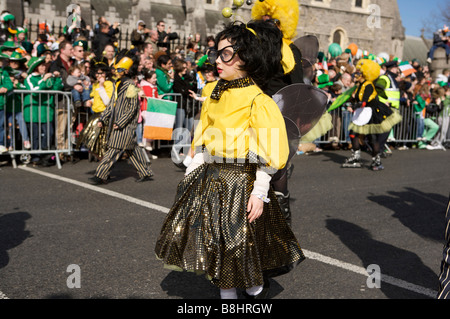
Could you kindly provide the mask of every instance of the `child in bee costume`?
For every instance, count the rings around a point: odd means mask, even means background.
[[[113,165],[121,157],[124,152],[128,155],[131,162],[138,172],[139,177],[135,182],[143,182],[152,179],[153,173],[150,169],[142,149],[137,144],[136,130],[139,116],[140,103],[138,94],[139,90],[135,85],[133,80],[129,77],[133,66],[138,67],[132,56],[127,56],[127,51],[121,51],[117,56],[114,65],[116,76],[115,90],[108,106],[102,114],[97,125],[101,127],[108,124],[107,143],[107,151],[96,170],[95,176],[89,178],[90,183],[96,185],[106,183]]]
[[[245,296],[259,298],[266,296],[268,288],[267,278],[287,273],[305,258],[297,240],[287,223],[279,206],[275,194],[270,186],[271,175],[286,165],[289,149],[284,120],[277,105],[263,90],[271,76],[278,70],[280,53],[274,41],[269,41],[265,33],[278,34],[278,45],[281,40],[281,32],[273,24],[265,22],[261,25],[251,24],[235,23],[228,26],[216,36],[214,53],[211,58],[216,64],[220,79],[211,94],[204,102],[199,123],[195,131],[192,145],[195,150],[195,156],[186,171],[185,177],[178,186],[175,202],[165,220],[156,245],[156,255],[171,269],[205,273],[207,278],[220,289],[221,299],[237,299],[237,289],[242,289]]]
[[[361,155],[359,134],[368,136],[372,149],[372,162],[370,168],[375,171],[384,170],[380,157],[380,144],[377,135],[385,133],[389,133],[393,126],[401,122],[402,118],[398,111],[396,111],[380,101],[374,83],[380,75],[381,68],[379,64],[369,59],[362,59],[357,64],[357,76],[359,76],[359,81],[358,86],[355,92],[353,108],[354,113],[352,122],[349,126],[349,131],[351,131],[352,145],[352,154],[343,165],[344,168],[361,168],[362,166],[360,159]]]
[[[256,1],[252,9],[252,19],[259,20],[269,21],[273,23],[281,30],[283,37],[280,49],[282,57],[281,62],[281,67],[277,73],[273,76],[264,91],[268,96],[273,96],[283,88],[292,84],[300,83],[304,83],[304,75],[302,63],[302,54],[299,48],[294,44],[292,40],[295,36],[299,18],[299,2],[296,0],[266,0],[262,1]],[[292,223],[292,216],[290,206],[290,194],[288,188],[288,178],[293,170],[293,165],[288,161],[287,165],[273,176],[271,183],[283,212],[289,225]],[[331,117],[326,117],[308,134],[308,138],[314,140],[327,132],[331,127]]]

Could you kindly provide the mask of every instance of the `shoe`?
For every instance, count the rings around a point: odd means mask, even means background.
[[[145,176],[144,176],[135,180],[135,182],[140,183],[147,181],[153,180],[153,174]]]
[[[97,185],[106,184],[107,182],[107,181],[100,178],[96,176],[95,176],[88,178],[89,183],[93,185]]]
[[[5,153],[9,150],[5,147],[6,146],[1,145],[0,146],[0,154]]]
[[[406,146],[402,146],[397,149],[399,150],[406,150],[410,149]]]
[[[75,100],[74,105],[76,108],[80,108],[82,106],[82,102],[80,101],[76,101]]]
[[[242,293],[245,299],[267,299],[268,293],[270,288],[270,284],[269,280],[265,277],[264,278],[263,290],[258,294],[253,296],[248,294],[246,291],[243,291]]]
[[[142,143],[138,143],[138,146],[141,147],[145,147],[145,144],[141,142]]]
[[[352,154],[345,162],[342,166],[344,168],[362,168],[362,165],[360,161],[360,156],[361,152],[360,150],[356,151],[353,151],[352,149]]]
[[[431,58],[427,58],[427,61],[430,65],[432,63],[432,59]]]
[[[147,145],[146,147],[145,145],[145,149],[148,151],[152,151],[154,149],[149,145]]]
[[[373,158],[372,157],[371,170],[375,171],[379,171],[384,169],[384,167],[381,162],[380,156],[379,155]]]
[[[31,145],[30,141],[24,141],[24,148],[28,150],[29,149],[31,149]]]

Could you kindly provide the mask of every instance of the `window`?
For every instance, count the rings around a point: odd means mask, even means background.
[[[339,31],[336,31],[333,36],[333,43],[337,43],[337,44],[341,45],[342,36],[341,33],[343,32]]]
[[[358,8],[362,8],[363,4],[363,0],[355,0],[355,7]]]

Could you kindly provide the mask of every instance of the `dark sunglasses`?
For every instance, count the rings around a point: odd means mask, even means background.
[[[227,46],[220,50],[212,49],[209,51],[208,56],[209,63],[214,64],[219,56],[223,62],[226,63],[231,61],[239,50],[240,48],[236,45],[229,45],[231,46]],[[231,48],[232,50],[229,49]]]

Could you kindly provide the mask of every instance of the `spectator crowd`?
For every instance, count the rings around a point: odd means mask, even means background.
[[[69,142],[83,148],[77,140],[90,116],[103,110],[97,107],[96,97],[105,105],[109,100],[98,94],[99,85],[111,93],[113,80],[111,70],[114,64],[114,58],[118,51],[118,37],[121,31],[119,23],[111,23],[101,16],[93,27],[85,24],[75,7],[73,19],[61,34],[53,34],[48,24],[40,23],[37,39],[27,39],[27,25],[17,29],[17,33],[1,37],[0,58],[2,69],[0,88],[0,155],[14,150],[43,149],[66,149]],[[142,97],[140,123],[137,132],[137,143],[151,152],[157,145],[143,137],[143,123],[147,106],[145,97],[172,99],[178,102],[174,128],[183,127],[191,131],[196,116],[200,110],[202,89],[208,84],[217,80],[213,66],[205,61],[209,49],[214,46],[214,35],[202,39],[198,33],[187,40],[185,45],[175,45],[173,41],[179,37],[164,21],[159,21],[154,29],[149,29],[144,21],[139,20],[131,34],[131,51],[139,57],[138,74],[134,79]],[[389,138],[391,145],[401,148],[414,147],[429,149],[443,149],[446,145],[449,124],[450,94],[448,83],[450,70],[445,70],[436,78],[432,78],[429,66],[420,64],[418,60],[408,61],[409,72],[402,71],[403,62],[392,56],[383,58],[363,54],[357,58],[350,48],[336,54],[320,53],[313,66],[313,75],[310,79],[312,84],[325,91],[329,98],[329,105],[355,85],[356,63],[358,58],[376,59],[382,66],[383,73],[390,74],[400,93],[400,108],[408,135],[414,138],[414,143],[396,143],[394,135]],[[315,151],[328,146],[335,149],[352,147],[347,128],[351,120],[348,102],[330,112],[333,119],[333,129],[316,146]],[[69,117],[60,100],[49,94],[36,98],[35,91],[52,90],[70,93],[73,113]],[[33,90],[33,94],[11,94],[15,90]],[[69,160],[70,154],[60,153],[61,161]],[[17,128],[19,133],[14,140],[12,130]],[[67,136],[67,126],[71,127],[72,136]],[[404,117],[408,109],[409,118]],[[448,41],[446,37],[444,43],[448,46]],[[2,18],[9,13],[3,12]]]

